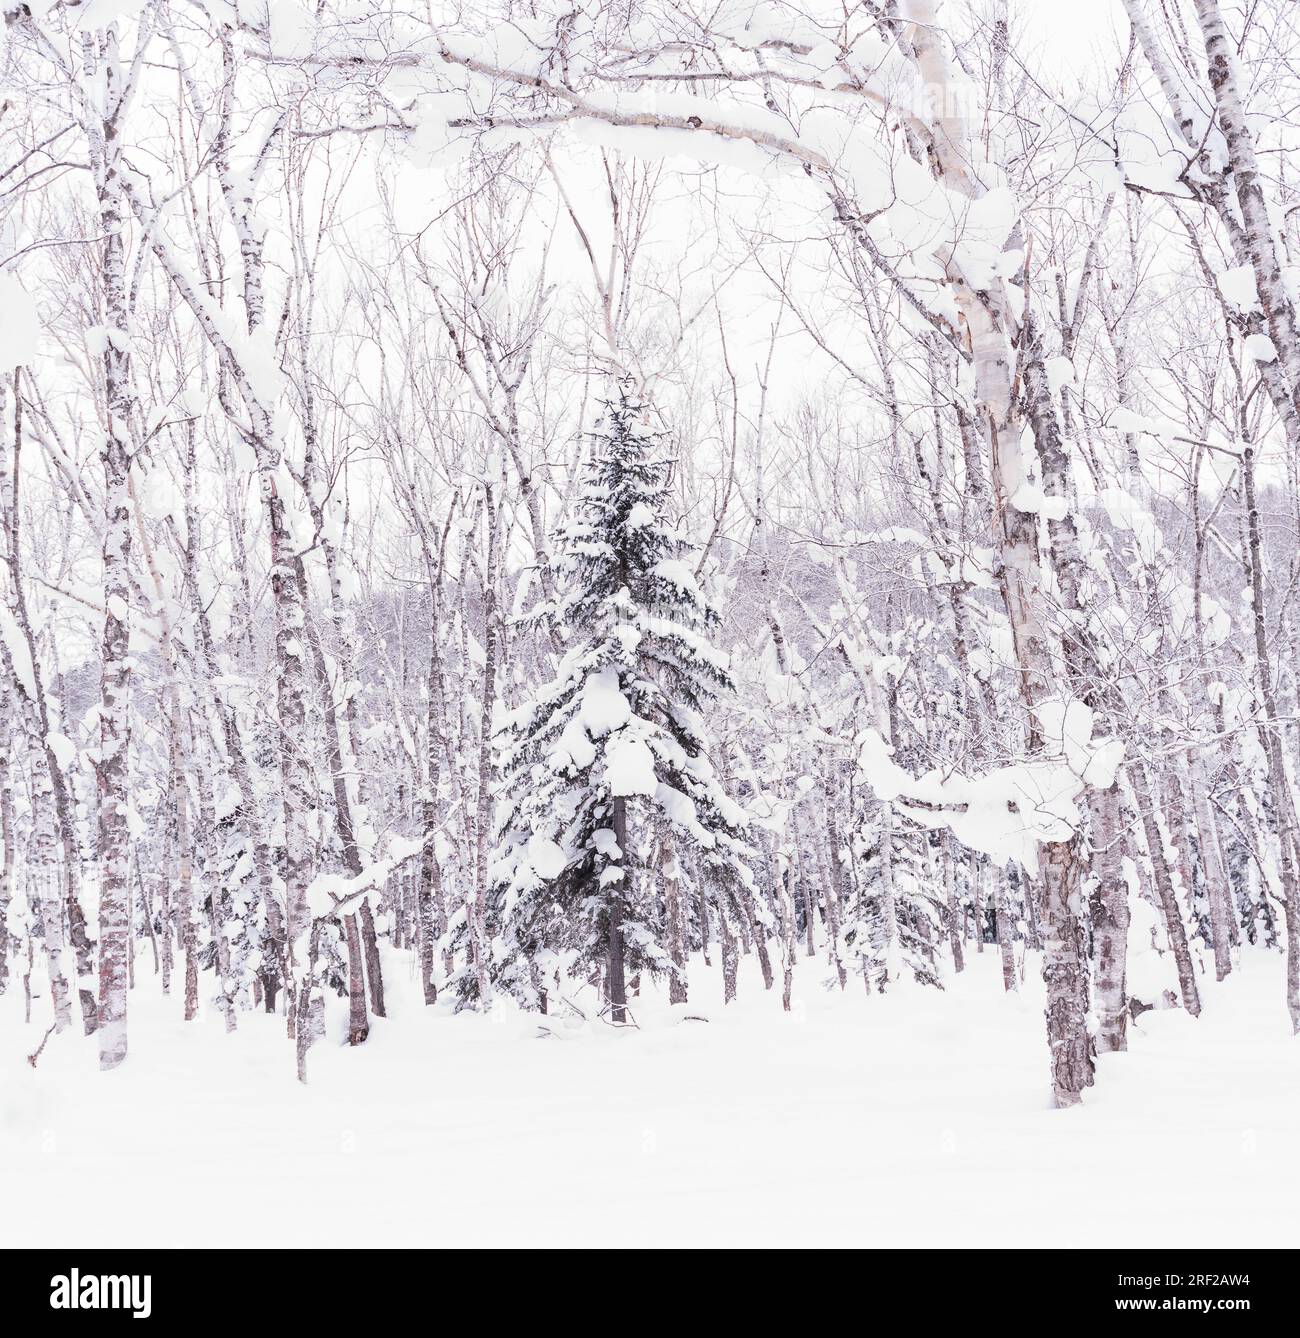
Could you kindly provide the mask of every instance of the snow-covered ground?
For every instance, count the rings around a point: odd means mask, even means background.
[[[389,958],[390,1016],[357,1051],[338,1045],[342,1015],[310,1056],[310,1086],[297,1084],[281,1018],[246,1017],[228,1038],[214,1012],[186,1026],[178,998],[159,1002],[149,977],[132,996],[130,1058],[119,1072],[98,1074],[93,1045],[77,1037],[52,1038],[34,1071],[25,1059],[43,1033],[47,999],[36,1000],[41,1025],[23,1026],[21,981],[0,1000],[0,1246],[379,1245],[746,1245],[1300,1246],[1300,1041],[1288,1035],[1280,956],[1253,954],[1222,988],[1208,983],[1200,1022],[1178,1011],[1145,1014],[1133,1030],[1130,1053],[1105,1057],[1082,1110],[1049,1109],[1040,994],[1033,961],[1022,996],[1002,996],[996,951],[988,951],[942,993],[907,987],[888,997],[822,992],[820,964],[800,964],[793,1014],[746,976],[739,1003],[723,1011],[717,973],[696,962],[691,981],[709,1022],[679,1020],[655,999],[638,1001],[639,1031],[593,1026],[538,1040],[537,1019],[501,1006],[489,1019],[421,1008],[404,959]]]

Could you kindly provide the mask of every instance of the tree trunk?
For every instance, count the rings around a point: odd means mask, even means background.
[[[993,542],[999,556],[999,584],[1012,632],[1031,753],[1041,750],[1035,709],[1061,696],[1045,618],[1049,604],[1044,593],[1035,515],[1020,511],[1010,501],[1029,479],[1022,447],[1022,423],[1015,404],[1011,339],[1019,324],[1002,280],[987,292],[971,289],[954,255],[943,257],[949,286],[963,319],[973,375],[975,416],[987,447],[994,498]],[[1043,850],[1045,926],[1044,976],[1048,992],[1047,1020],[1054,1097],[1060,1107],[1075,1104],[1093,1076],[1087,1027],[1087,981],[1081,960],[1082,936],[1075,909],[1080,903],[1080,862],[1077,836],[1069,842],[1046,845]],[[967,118],[968,97],[955,81],[932,0],[913,0],[908,31],[917,68],[937,108],[930,136],[934,167],[947,189],[976,200],[986,192],[973,163],[974,139]],[[1020,245],[1019,227],[1007,239],[1011,249]]]
[[[1069,899],[1076,895],[1080,880],[1075,842],[1047,844],[1042,855],[1043,889],[1044,976],[1048,999],[1046,1014],[1054,1102],[1061,1109],[1078,1104],[1083,1090],[1093,1082],[1093,1064],[1090,1042],[1084,1022],[1088,994],[1081,927]]]
[[[484,664],[483,669],[475,830],[476,846],[475,883],[467,913],[471,957],[480,1004],[485,1008],[490,1007],[487,942],[485,912],[488,890],[488,827],[490,806],[491,750],[491,722],[495,692],[497,645],[496,593],[497,513],[494,508],[492,486],[485,486],[485,509],[488,523],[487,550],[483,587]],[[622,947],[620,930],[619,937],[620,962]],[[614,936],[614,927],[611,923],[611,942]],[[620,976],[619,989],[624,987]]]
[[[1101,1054],[1122,1051],[1127,1049],[1126,1028],[1129,1014],[1126,987],[1126,966],[1129,917],[1128,887],[1122,869],[1123,848],[1118,837],[1121,827],[1118,786],[1114,785],[1105,790],[1094,789],[1089,792],[1090,829],[1094,833],[1106,834],[1111,838],[1099,845],[1095,834],[1091,851],[1091,866],[1095,881],[1092,897],[1092,914],[1095,955],[1096,1010],[1098,1018],[1097,1049]]]
[[[607,996],[609,1001],[612,1021],[617,1024],[625,1023],[627,997],[622,926],[623,901],[625,894],[623,882],[631,876],[627,828],[626,801],[622,798],[615,798],[612,804],[612,823],[615,839],[623,858],[623,879],[612,882],[609,886],[609,916],[607,966]]]
[[[1237,77],[1236,45],[1230,38],[1217,0],[1195,0],[1195,10],[1205,45],[1209,80],[1214,96],[1218,124],[1226,142],[1229,163],[1242,223],[1244,242],[1271,339],[1290,390],[1293,403],[1300,407],[1300,350],[1295,311],[1283,277],[1282,266],[1257,163],[1254,139]]]
[[[1156,897],[1165,924],[1169,945],[1175,959],[1184,1006],[1192,1016],[1199,1016],[1201,1006],[1182,912],[1178,904],[1164,847],[1164,834],[1153,805],[1150,782],[1145,766],[1135,759],[1126,764],[1146,839]]]
[[[386,1010],[377,932],[368,898],[361,901],[360,911],[361,935],[370,990],[371,1007],[376,1017],[386,1017]]]
[[[349,1020],[348,1043],[353,1046],[361,1044],[368,1038],[369,1026],[367,1017],[362,952],[356,914],[348,913],[344,917],[349,975]]]
[[[1191,750],[1188,757],[1192,800],[1197,831],[1197,849],[1207,891],[1217,982],[1225,979],[1232,969],[1229,916],[1229,886],[1220,851],[1218,825],[1208,799],[1209,788],[1203,751],[1198,747]]]
[[[724,990],[724,1004],[729,1004],[735,1000],[737,989],[738,959],[736,938],[731,928],[726,908],[719,905],[719,938]]]
[[[1243,443],[1242,475],[1246,506],[1249,572],[1251,582],[1256,686],[1264,719],[1258,733],[1266,757],[1279,837],[1282,895],[1287,942],[1286,1001],[1293,1032],[1300,1034],[1300,889],[1297,885],[1294,845],[1297,832],[1292,794],[1283,758],[1268,650],[1262,548],[1256,491],[1254,443],[1248,439]]]
[[[1004,992],[1016,992],[1016,978],[1014,948],[1014,923],[1009,906],[1008,887],[1009,871],[993,869],[995,900],[995,922],[1001,960]]]
[[[102,663],[98,753],[99,975],[98,1024],[100,1067],[107,1070],[122,1064],[127,1052],[127,995],[129,832],[127,824],[131,670],[129,636],[131,525],[129,490],[130,451],[129,426],[133,408],[130,355],[130,316],[126,279],[125,224],[119,163],[119,118],[129,91],[122,86],[116,29],[108,28],[100,38],[104,120],[91,124],[90,155],[103,237],[102,266],[104,321],[107,331],[102,358],[106,421],[100,454],[104,470],[104,523],[101,548],[105,613],[102,638]]]
[[[945,831],[941,836],[938,853],[944,892],[946,925],[955,972],[960,973],[964,968],[964,956],[962,936],[962,922],[955,889],[955,876],[950,846],[951,836]]]
[[[679,868],[670,838],[665,834],[660,841],[660,875],[663,880],[667,923],[669,956],[672,963],[669,980],[669,1002],[673,1005],[686,1003],[688,995],[683,907]]]
[[[12,738],[8,716],[0,713],[0,843],[3,847],[3,863],[0,867],[0,996],[6,991],[9,977],[9,945],[8,912],[12,897],[15,845],[15,836],[12,788],[12,775],[9,763]]]

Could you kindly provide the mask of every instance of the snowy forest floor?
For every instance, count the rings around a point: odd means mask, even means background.
[[[905,986],[886,997],[822,991],[823,964],[800,960],[791,1015],[757,978],[742,975],[739,1003],[723,1011],[718,968],[693,963],[692,988],[710,1022],[681,1021],[657,997],[636,1001],[637,1030],[578,1028],[561,1039],[537,1039],[538,1019],[502,1005],[489,1018],[421,1007],[406,956],[387,957],[390,1019],[375,1021],[369,1043],[353,1051],[338,1043],[345,1017],[331,1014],[329,1037],[310,1051],[308,1087],[298,1085],[281,1017],[241,1016],[239,1033],[226,1037],[215,1009],[185,1025],[178,995],[162,1001],[143,957],[131,1003],[131,1052],[122,1070],[100,1075],[92,1041],[53,1036],[34,1071],[25,1059],[44,1035],[48,1000],[35,1000],[38,1023],[23,1025],[21,978],[0,999],[0,1246],[385,1245],[1300,1246],[1300,1041],[1288,1034],[1281,955],[1251,952],[1224,986],[1207,985],[1199,1023],[1179,1010],[1145,1014],[1132,1029],[1129,1054],[1103,1057],[1084,1108],[1062,1113],[1048,1108],[1041,989],[1032,957],[1020,996],[1003,997],[996,949],[975,956],[944,992]]]

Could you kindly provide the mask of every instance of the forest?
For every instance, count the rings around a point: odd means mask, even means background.
[[[0,129],[0,1113],[15,1142],[58,1124],[46,1101],[169,1127],[173,1151],[219,1137],[216,1114],[158,1115],[147,1094],[185,1079],[184,1103],[279,1101],[300,1122],[367,1085],[436,1104],[449,1072],[489,1086],[517,1064],[548,1092],[583,1045],[600,1083],[710,1084],[767,1065],[770,1100],[796,1100],[799,1044],[831,1070],[861,1042],[916,1078],[918,1111],[944,1068],[1018,1112],[1111,1119],[1176,1045],[1187,1105],[1205,1080],[1278,1113],[1223,1117],[1229,1140],[1286,1137],[1292,1189],[1300,1000],[1300,545],[1300,68],[1300,9],[1283,0],[562,0],[5,0]],[[835,1118],[814,1105],[790,1121],[837,1138]],[[865,1059],[851,1100],[875,1102]],[[479,1155],[454,1131],[438,1156]]]

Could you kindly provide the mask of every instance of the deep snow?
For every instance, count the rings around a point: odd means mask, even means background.
[[[742,976],[740,1002],[724,1011],[718,970],[693,963],[691,992],[710,1022],[680,1020],[656,999],[633,1006],[642,1029],[617,1032],[599,1023],[539,1040],[537,1020],[503,1004],[488,1018],[421,1008],[407,956],[387,957],[390,1020],[374,1022],[370,1043],[353,1051],[339,1044],[344,1012],[332,1013],[329,1039],[310,1051],[310,1086],[299,1086],[281,1018],[241,1016],[239,1033],[227,1038],[215,1010],[185,1025],[178,996],[162,1002],[143,958],[131,1002],[131,1053],[121,1071],[98,1074],[94,1044],[76,1036],[52,1037],[35,1070],[25,1060],[45,1029],[48,999],[35,1000],[36,1024],[23,1026],[21,980],[0,1000],[0,1147],[6,1187],[0,1202],[0,1246],[383,1245],[641,1245],[1300,1246],[1300,1040],[1288,1034],[1280,956],[1252,952],[1224,986],[1207,983],[1199,1022],[1178,1011],[1145,1014],[1132,1030],[1130,1053],[1100,1059],[1097,1085],[1074,1112],[1049,1109],[1040,990],[1032,960],[1021,996],[1003,997],[996,950],[987,950],[942,992],[907,986],[886,997],[822,990],[823,964],[800,959],[791,1016],[756,976]]]

